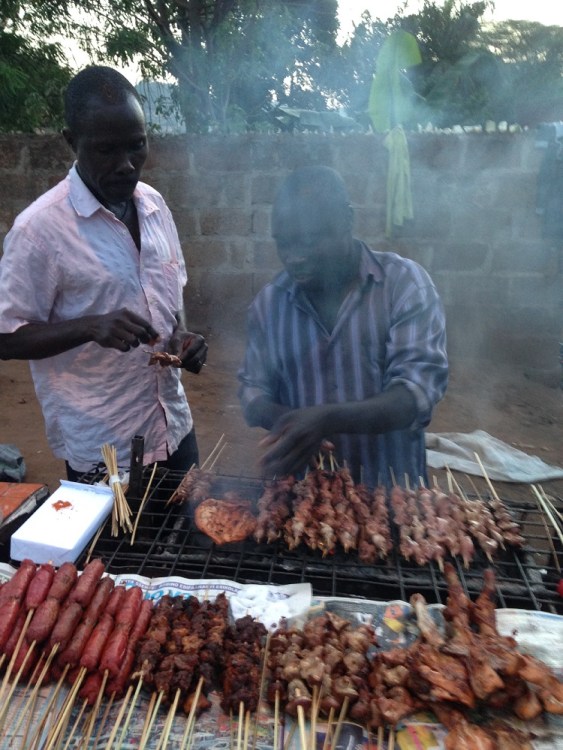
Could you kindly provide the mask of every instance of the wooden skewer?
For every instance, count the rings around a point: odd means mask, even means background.
[[[295,732],[297,727],[297,723],[293,722],[290,730],[286,738],[284,738],[284,750],[288,750],[291,746]]]
[[[77,717],[72,727],[63,749],[64,750],[69,750],[70,744],[73,739],[75,733],[86,708],[88,701],[85,699]]]
[[[332,731],[332,726],[334,719],[334,707],[331,706],[327,722],[327,726],[322,750],[327,750],[330,745],[330,739]]]
[[[10,679],[12,671],[20,650],[31,619],[35,611],[34,609],[30,609],[27,614],[26,619],[21,632],[19,636],[11,658],[8,664],[0,689],[0,732],[2,725],[2,721],[9,704],[9,702],[3,700],[5,691]],[[32,651],[31,646],[28,652]]]
[[[220,456],[223,451],[227,446],[227,443],[224,443],[221,447],[211,464],[209,466],[207,470],[208,471],[212,471]]]
[[[98,541],[108,521],[107,517],[99,527],[95,534],[89,547],[87,551],[85,562],[85,566],[91,559],[91,557]]]
[[[244,715],[244,703],[241,701],[239,704],[238,730],[237,735],[237,741],[236,750],[242,750],[242,735]]]
[[[122,720],[129,700],[133,691],[133,687],[134,686],[130,685],[120,707],[118,713],[111,731],[110,736],[106,744],[106,748],[112,748],[113,743]]]
[[[83,747],[87,750],[90,738],[94,728],[95,721],[99,711],[109,675],[107,668],[104,672],[98,693],[92,710],[89,717],[86,727],[86,731],[83,740]],[[112,694],[110,703],[113,703],[114,694]],[[98,736],[95,740],[94,746],[97,744]],[[104,718],[104,722],[107,716]]]
[[[204,682],[204,678],[200,677],[192,702],[186,723],[185,731],[180,746],[180,750],[187,750],[191,743],[193,736],[193,731],[195,726],[195,722],[197,707]]]
[[[473,479],[467,474],[464,475],[471,485],[473,490],[480,501],[484,501],[480,494],[478,489]]]
[[[133,696],[131,702],[121,733],[118,746],[121,747],[124,741],[126,732],[130,723],[136,704],[142,685],[142,674],[139,679]]]
[[[557,522],[553,516],[547,504],[535,485],[532,484],[531,487],[534,493],[544,512],[549,519],[560,540],[563,545],[563,534]]]
[[[0,731],[2,731],[4,722],[12,696],[17,686],[22,674],[33,651],[36,642],[33,642],[26,654],[22,663],[15,677],[6,697],[1,699],[5,702],[4,703],[0,712]]]
[[[133,527],[130,519],[132,514],[130,507],[126,499],[122,483],[118,478],[117,452],[115,447],[108,444],[104,444],[101,449],[102,455],[110,477],[110,484],[114,497],[114,501],[112,511],[112,536],[118,536],[120,528],[124,531],[132,532]]]
[[[130,544],[133,545],[135,541],[137,530],[140,518],[145,506],[149,493],[156,471],[158,465],[156,461],[153,466],[152,472],[147,486],[139,507],[135,520],[132,531]]]
[[[377,742],[377,750],[383,750],[384,733],[384,729],[383,725],[378,727]]]
[[[279,690],[276,690],[275,694],[274,707],[274,729],[273,746],[273,750],[279,750],[279,738],[278,736],[279,728],[280,699]]]
[[[26,715],[26,710],[22,711],[22,706],[25,702],[26,707],[29,703],[28,693],[37,680],[37,676],[42,664],[41,658],[36,664],[24,690],[15,704],[14,703],[12,717],[8,713],[7,720],[9,721],[11,729],[12,737],[15,738],[22,723]],[[11,717],[13,722],[15,717],[19,717],[13,729],[9,720]]]
[[[253,738],[252,745],[252,750],[255,750],[257,739],[259,714],[263,699],[264,688],[266,680],[267,664],[270,645],[271,633],[268,631],[262,655],[262,665],[260,683],[258,693],[258,697],[255,715]]]
[[[320,703],[320,694],[317,684],[313,688],[311,708],[310,729],[310,750],[315,750],[316,746],[316,730],[317,720]]]
[[[247,711],[245,717],[244,733],[243,750],[248,750],[248,745],[250,730],[250,711]]]
[[[395,732],[394,727],[390,727],[389,730],[389,735],[388,750],[394,750],[395,742]]]
[[[540,517],[542,521],[546,534],[546,538],[548,543],[550,547],[553,558],[554,564],[560,576],[561,576],[561,568],[558,560],[558,556],[553,542],[552,535],[546,521],[546,515],[542,505],[539,499],[539,493],[536,497]]]
[[[27,743],[27,739],[32,726],[33,725],[35,709],[37,697],[37,692],[35,692],[32,702],[27,704],[29,707],[27,714],[23,714],[23,716],[27,716],[27,721],[25,729],[21,743],[20,750],[26,750],[30,747]],[[17,729],[14,733],[14,737],[17,733]]]
[[[490,490],[492,495],[497,502],[501,502],[499,497],[495,490],[482,462],[478,454],[475,452],[474,454],[478,462],[484,477]]]
[[[143,750],[145,749],[157,714],[163,697],[163,691],[159,691],[158,695],[154,704],[152,713],[150,715],[150,719],[146,728],[146,734],[143,729],[143,735],[139,746],[139,750]]]
[[[336,750],[343,723],[345,718],[347,714],[349,702],[349,698],[347,695],[344,699],[339,716],[336,726],[335,730],[334,737],[332,744],[332,749]]]
[[[225,437],[224,432],[218,440],[216,444],[208,456],[202,464],[200,468],[205,471],[210,463],[217,452],[221,452],[224,446],[223,444]]]
[[[151,722],[151,716],[153,715],[155,702],[156,702],[157,694],[153,692],[151,695],[144,722],[139,745],[140,750],[146,746],[146,741],[148,736],[149,730],[149,726]]]
[[[172,705],[170,707],[157,748],[157,750],[165,750],[167,746],[172,726],[176,712],[181,693],[180,689],[177,688]]]
[[[538,484],[538,489],[546,503],[547,503],[553,512],[559,519],[563,523],[563,514],[557,509],[549,495],[544,491],[542,486]]]
[[[44,708],[42,717],[37,726],[30,743],[29,748],[36,748],[41,738],[41,735],[51,712],[51,709],[57,699],[69,669],[69,665],[66,665]]]
[[[115,692],[112,692],[111,696],[107,702],[102,718],[100,722],[98,730],[94,739],[92,750],[97,750],[98,744],[102,733],[105,727],[105,725],[115,698]],[[83,742],[82,746],[87,750],[88,744]],[[97,712],[92,714],[95,718]]]
[[[45,745],[45,750],[54,750],[58,741],[59,737],[67,722],[70,714],[73,708],[75,699],[81,686],[87,670],[82,667],[69,693],[62,706],[48,735]]]

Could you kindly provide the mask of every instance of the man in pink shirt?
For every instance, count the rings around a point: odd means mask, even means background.
[[[48,439],[55,455],[66,460],[68,478],[75,479],[101,462],[101,448],[104,443],[116,446],[119,466],[129,467],[131,440],[136,434],[144,437],[144,464],[157,461],[170,468],[185,471],[199,459],[192,417],[180,376],[181,368],[148,364],[151,352],[164,351],[179,357],[182,367],[197,374],[208,355],[204,337],[187,331],[183,311],[183,288],[188,278],[174,220],[161,195],[139,179],[149,150],[143,112],[136,89],[118,71],[102,66],[90,66],[73,78],[65,94],[65,138],[77,158],[67,177],[20,213],[6,238],[0,266],[0,359],[29,359],[37,396],[43,411]]]

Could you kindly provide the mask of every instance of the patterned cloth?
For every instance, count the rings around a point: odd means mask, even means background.
[[[243,365],[239,372],[241,402],[244,408],[257,396],[265,396],[275,402],[295,408],[368,399],[398,383],[403,383],[416,398],[418,415],[410,428],[381,434],[325,436],[335,443],[337,461],[346,461],[356,480],[374,486],[380,482],[390,485],[394,476],[403,485],[407,474],[411,483],[427,477],[423,428],[429,423],[433,407],[444,396],[448,373],[444,313],[437,291],[425,270],[416,263],[392,253],[374,252],[361,242],[360,280],[342,304],[334,330],[328,333],[307,298],[284,271],[260,291],[249,309],[248,322],[248,342]]]
[[[83,183],[73,165],[68,176],[19,215],[6,238],[0,268],[0,332],[9,334],[28,322],[56,323],[83,316],[107,313],[125,307],[143,317],[158,331],[161,339],[157,348],[165,346],[176,324],[175,313],[182,309],[182,290],[188,278],[173,218],[161,195],[146,184],[138,183],[134,195],[141,233],[141,253],[136,246],[127,228],[105,209]],[[128,468],[131,440],[136,433],[145,436],[145,463],[166,459],[192,427],[192,418],[177,368],[148,367],[149,356],[142,345],[125,353],[89,342],[54,357],[29,362],[37,394],[43,410],[48,440],[55,455],[68,461],[77,471],[87,471],[100,460],[103,442],[116,446],[119,464]]]

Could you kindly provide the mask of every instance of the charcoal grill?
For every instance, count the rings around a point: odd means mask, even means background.
[[[364,598],[379,601],[408,600],[412,593],[421,592],[429,603],[446,603],[447,587],[438,565],[433,562],[422,567],[409,562],[393,552],[383,561],[370,565],[360,562],[354,552],[345,555],[343,551],[323,558],[321,553],[303,547],[290,551],[284,543],[258,544],[252,540],[218,547],[196,528],[187,505],[165,505],[184,474],[159,468],[152,481],[133,545],[129,534],[112,537],[109,520],[93,546],[86,550],[77,564],[81,569],[92,556],[102,558],[111,574],[133,573],[151,578],[174,575],[194,579],[228,579],[243,583],[273,584],[280,585],[304,582],[311,584],[314,595]],[[515,519],[521,526],[527,543],[523,549],[508,548],[494,559],[498,593],[498,607],[541,610],[563,615],[563,600],[557,593],[561,560],[556,560],[548,539],[549,532],[534,502],[514,502],[503,500]],[[219,499],[226,491],[235,491],[243,497],[256,501],[262,493],[261,480],[238,476],[216,475],[210,495]],[[464,569],[460,561],[453,561],[466,593],[473,598],[481,591],[483,570],[491,564],[482,552],[478,550],[469,569]],[[133,510],[138,508],[149,481],[150,471],[145,469],[142,475],[140,495],[127,498]],[[561,552],[560,541],[554,537],[552,543],[557,555]],[[88,481],[100,481],[104,475],[92,474]]]

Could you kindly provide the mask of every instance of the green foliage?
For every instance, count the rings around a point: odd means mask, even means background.
[[[387,129],[400,120],[406,129],[429,123],[442,127],[483,123],[489,119],[532,126],[543,120],[563,119],[563,28],[517,21],[485,25],[482,19],[492,0],[425,0],[419,13],[408,14],[406,1],[393,17],[382,20],[365,11],[351,36],[342,45],[337,45],[337,0],[27,0],[0,0],[0,83],[3,95],[0,105],[0,128],[27,130],[61,126],[60,94],[70,74],[59,47],[48,39],[70,40],[88,54],[92,61],[123,67],[136,63],[143,79],[170,82],[174,88],[166,103],[168,109],[176,107],[188,132],[237,132],[285,127],[275,113],[283,110],[325,112],[343,109],[366,128],[375,126],[370,112],[370,94],[377,102],[376,129]],[[415,38],[421,60],[420,65],[397,59],[392,81],[386,71],[385,46],[397,31]],[[385,91],[393,93],[393,108],[384,105]],[[300,114],[300,126],[310,119]]]
[[[337,0],[114,0],[68,0],[68,4],[86,13],[84,21],[75,26],[75,36],[93,57],[121,65],[139,61],[144,76],[173,79],[177,86],[176,96],[188,131],[203,132],[259,127],[275,104],[310,105],[325,104],[325,93],[322,87],[324,60],[336,50]]]
[[[41,44],[35,47],[27,40],[15,33],[0,30],[0,89],[3,93],[0,99],[0,131],[6,132],[15,131],[31,132],[41,129],[61,128],[63,122],[62,107],[62,93],[71,75],[70,70],[62,63],[63,57],[59,46],[52,44]]]

